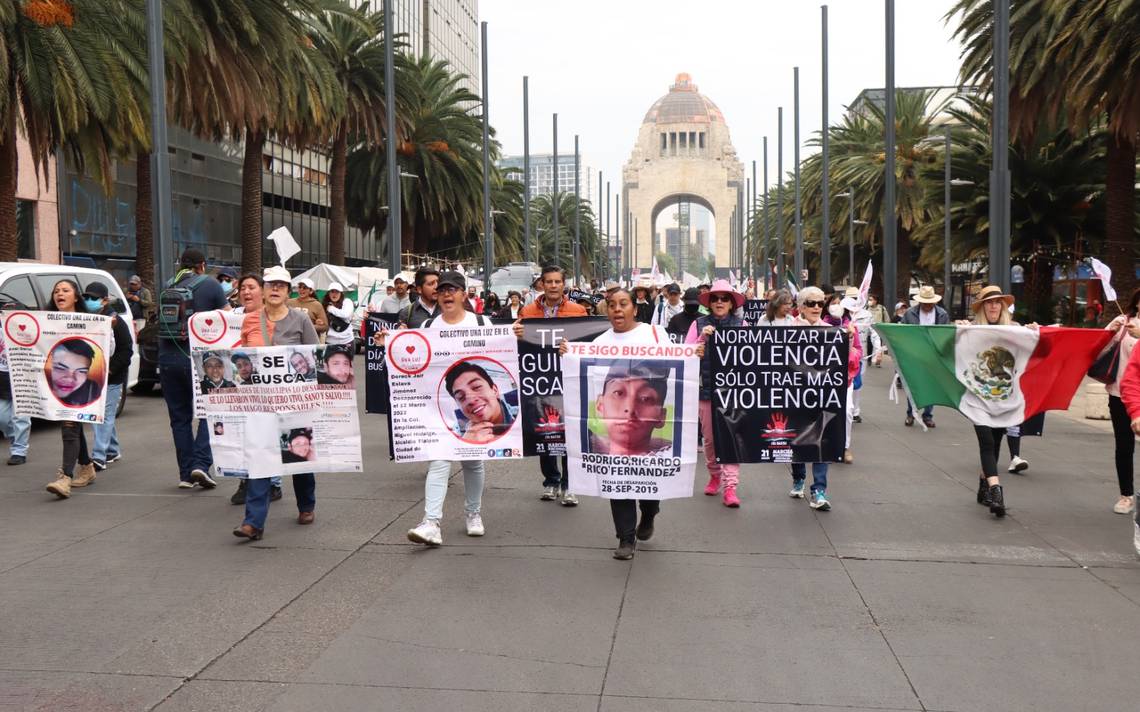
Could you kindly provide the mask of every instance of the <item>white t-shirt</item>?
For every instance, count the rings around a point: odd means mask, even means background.
[[[593,343],[604,344],[651,343],[660,343],[668,345],[672,343],[667,331],[662,326],[653,326],[640,322],[636,327],[628,331],[620,333],[616,332],[611,328],[596,338]]]
[[[920,307],[918,311],[919,321],[919,325],[935,325],[936,321],[936,309],[930,309],[929,311],[925,311]]]
[[[469,311],[465,311],[463,318],[460,322],[454,324],[446,322],[442,314],[432,318],[429,326],[423,327],[438,329],[464,327],[479,327],[479,315]],[[489,325],[490,323],[485,317],[483,325]]]

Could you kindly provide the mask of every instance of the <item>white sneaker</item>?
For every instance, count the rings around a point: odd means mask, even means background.
[[[554,501],[558,499],[558,487],[544,487],[540,499],[544,501]]]
[[[562,492],[560,503],[562,506],[569,507],[573,507],[579,504],[578,498],[571,492],[567,490]]]
[[[793,486],[789,493],[789,497],[803,499],[805,495],[804,493],[805,489],[805,479],[797,479],[793,481]]]
[[[192,482],[206,489],[212,489],[216,487],[217,483],[207,472],[200,469],[193,469],[190,473],[190,477]]]
[[[434,520],[426,519],[414,528],[408,531],[407,538],[412,542],[424,544],[430,546],[438,546],[442,545],[442,538],[439,523]]]
[[[1020,473],[1028,469],[1029,465],[1028,461],[1019,456],[1015,456],[1011,460],[1008,468],[1008,472],[1013,473]]]
[[[485,535],[485,528],[479,512],[468,513],[466,517],[466,531],[468,536],[473,537],[479,537]]]
[[[1118,514],[1131,514],[1134,509],[1134,497],[1121,496],[1120,498],[1114,506],[1113,511]]]
[[[191,489],[195,486],[193,482],[187,481],[180,481],[178,484],[178,488],[183,489]]]
[[[1140,557],[1140,522],[1134,522],[1134,538],[1133,542],[1135,551],[1138,557]]]

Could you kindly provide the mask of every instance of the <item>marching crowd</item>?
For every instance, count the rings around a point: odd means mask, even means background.
[[[684,291],[673,283],[660,289],[647,283],[592,292],[567,289],[563,269],[549,265],[527,293],[512,291],[503,304],[491,293],[484,302],[460,273],[420,269],[410,285],[397,277],[388,293],[366,300],[366,310],[398,315],[400,328],[435,329],[490,324],[489,317],[512,320],[515,334],[521,339],[523,319],[604,315],[611,326],[594,342],[620,344],[675,342],[696,345],[700,363],[699,426],[709,478],[702,491],[732,509],[741,507],[738,465],[718,464],[712,425],[712,364],[707,344],[717,329],[738,326],[840,327],[849,339],[846,433],[843,461],[851,464],[853,425],[861,422],[860,395],[864,370],[881,366],[885,348],[873,326],[882,323],[921,325],[951,324],[951,320],[932,287],[921,287],[911,304],[899,302],[891,313],[871,295],[864,302],[857,288],[774,290],[760,296],[722,280]],[[342,347],[354,343],[353,316],[356,307],[341,284],[331,284],[323,299],[316,299],[315,284],[301,280],[297,298],[289,299],[295,282],[282,266],[239,276],[227,271],[208,277],[203,253],[188,248],[169,287],[183,289],[194,312],[228,309],[244,314],[240,340],[244,347],[324,343]],[[46,490],[61,500],[96,481],[97,474],[122,457],[114,419],[133,352],[128,324],[112,309],[106,285],[96,282],[83,286],[65,278],[53,287],[53,310],[105,314],[113,318],[113,348],[109,360],[105,421],[92,427],[90,445],[82,423],[61,422],[62,463]],[[1140,292],[1136,291],[1106,328],[1111,332],[1106,381],[1114,440],[1114,462],[1120,493],[1113,512],[1134,515],[1133,542],[1140,556],[1140,520],[1134,488],[1135,435],[1140,434],[1140,334]],[[159,376],[171,427],[180,488],[216,488],[208,427],[203,419],[195,423],[189,341],[185,333],[162,334],[159,340]],[[485,534],[481,511],[485,471],[483,460],[431,462],[426,471],[424,517],[407,535],[411,541],[431,546],[442,545],[441,518],[451,468],[458,463],[463,473],[467,536]],[[1020,453],[1020,429],[974,425],[980,461],[977,501],[997,517],[1005,516],[1007,506],[999,475],[1002,440],[1007,442],[1011,457],[1007,472],[1022,473],[1030,466]],[[612,556],[624,560],[634,557],[637,542],[652,538],[661,503],[654,499],[609,501],[618,545]],[[232,534],[249,541],[263,537],[270,502],[282,498],[281,478],[241,480],[230,501],[245,508],[245,517]],[[640,375],[633,370],[621,377],[607,378],[601,394],[630,423],[662,418],[661,407],[635,397]],[[6,354],[0,362],[0,426],[10,443],[9,466],[27,462],[30,418],[14,415]],[[828,511],[833,505],[828,488],[829,462],[792,464],[790,497],[806,499],[813,510]],[[990,285],[974,295],[972,319],[957,324],[1017,326],[1010,317],[1013,297]],[[565,457],[540,456],[541,499],[577,507]],[[69,351],[53,359],[53,380],[68,393],[84,389],[92,354]],[[301,526],[315,522],[316,480],[313,474],[291,476]],[[127,291],[132,317],[138,320],[151,296],[133,276]],[[475,372],[459,375],[449,385],[478,399],[487,387]],[[936,428],[932,406],[917,411],[909,401],[903,425]],[[766,309],[755,324],[748,324],[742,311],[747,298],[765,297]]]

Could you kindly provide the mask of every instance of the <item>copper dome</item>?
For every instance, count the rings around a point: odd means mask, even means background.
[[[668,93],[660,98],[651,106],[642,123],[671,124],[724,122],[724,118],[718,107],[709,99],[698,92],[698,88],[688,73],[683,72],[676,75],[675,82],[671,85]]]

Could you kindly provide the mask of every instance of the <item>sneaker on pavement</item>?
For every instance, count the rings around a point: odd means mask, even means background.
[[[101,472],[107,469],[107,466],[105,462],[98,460],[92,459],[91,463],[94,467],[97,472]]]
[[[1121,496],[1113,508],[1113,511],[1118,514],[1131,514],[1134,509],[1134,497],[1130,496]]]
[[[560,502],[561,506],[572,507],[578,506],[579,502],[578,498],[571,492],[567,490],[562,492]]]
[[[115,453],[115,454],[107,456],[106,463],[108,465],[116,462],[122,459],[122,453]]]
[[[183,489],[192,489],[195,485],[192,481],[181,480],[178,484],[178,488]]]
[[[424,544],[430,546],[441,546],[442,540],[439,524],[436,520],[425,519],[418,525],[414,528],[408,531],[407,538],[412,542]]]
[[[630,560],[635,557],[636,541],[631,539],[627,541],[621,541],[613,553],[613,558],[619,560]]]
[[[831,504],[828,499],[826,492],[822,490],[818,490],[812,493],[810,503],[810,507],[815,510],[826,511],[830,510]]]
[[[466,532],[469,537],[479,537],[485,535],[485,528],[479,512],[468,513],[466,517]]]
[[[544,488],[540,498],[543,501],[553,501],[558,499],[558,487],[549,486]]]
[[[11,455],[7,461],[7,465],[21,465],[26,463],[26,456],[22,455]]]
[[[217,483],[206,471],[199,469],[193,469],[190,473],[190,477],[193,484],[197,484],[205,489],[212,489],[216,487]]]
[[[805,479],[795,479],[793,482],[793,487],[789,493],[789,497],[803,499],[804,497],[805,483]]]
[[[1011,460],[1007,471],[1011,473],[1019,474],[1028,469],[1029,465],[1028,461],[1019,456],[1015,456]]]

